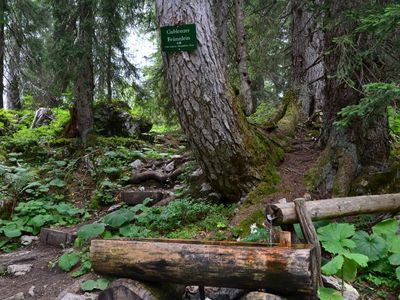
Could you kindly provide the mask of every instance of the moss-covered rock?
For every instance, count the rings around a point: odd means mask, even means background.
[[[115,101],[113,102],[99,102],[94,108],[94,126],[96,131],[100,134],[106,136],[138,137],[140,134],[149,132],[152,128],[152,124],[149,120],[142,118],[134,118],[130,113],[130,108],[127,103],[120,101]]]

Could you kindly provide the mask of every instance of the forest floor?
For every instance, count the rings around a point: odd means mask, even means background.
[[[57,265],[58,258],[66,251],[60,248],[43,245],[38,241],[34,241],[31,245],[11,254],[14,257],[19,257],[17,253],[22,253],[21,261],[15,261],[16,264],[32,264],[32,270],[25,275],[16,277],[9,275],[0,277],[0,299],[6,299],[20,293],[24,294],[25,299],[56,299],[61,292],[79,293],[79,283],[90,277],[94,277],[94,274],[87,274],[82,277],[74,279],[69,274],[62,271]],[[232,225],[238,224],[247,216],[253,212],[259,210],[265,210],[266,204],[274,202],[280,199],[285,198],[290,201],[305,194],[306,190],[303,179],[305,173],[310,167],[318,156],[319,150],[306,130],[299,130],[291,142],[288,151],[279,167],[280,181],[277,187],[276,192],[272,194],[261,203],[249,206],[245,208],[241,208],[231,221]],[[10,257],[10,253],[5,255],[0,255],[0,264],[2,258]],[[180,144],[178,143],[172,143],[173,148]],[[174,187],[169,186],[171,193]],[[75,203],[78,206],[85,205],[83,204]],[[196,238],[201,238],[201,235],[196,235]],[[33,288],[33,293],[29,293]]]

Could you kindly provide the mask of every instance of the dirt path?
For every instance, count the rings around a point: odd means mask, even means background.
[[[280,174],[281,180],[277,187],[278,192],[274,193],[269,197],[266,198],[264,204],[275,202],[285,197],[289,202],[295,200],[293,199],[301,197],[307,192],[304,180],[304,176],[306,173],[312,166],[320,154],[320,149],[312,139],[308,136],[308,132],[304,130],[299,130],[292,141],[288,151],[285,155],[284,159],[278,169]]]

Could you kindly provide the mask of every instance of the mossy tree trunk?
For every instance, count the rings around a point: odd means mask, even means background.
[[[166,70],[168,87],[179,117],[180,123],[189,140],[190,145],[198,161],[212,186],[227,198],[236,198],[247,193],[260,178],[260,166],[267,155],[272,156],[273,150],[267,140],[257,135],[250,127],[233,95],[230,91],[220,55],[215,26],[211,6],[212,0],[195,0],[191,1],[183,0],[157,0],[156,4],[159,26],[196,23],[198,45],[196,50],[191,52],[185,52],[163,53],[163,60]]]
[[[1,77],[0,84],[0,109],[4,108],[3,94],[4,90],[3,77],[4,79],[4,72],[5,42],[5,22],[6,0],[0,0],[0,79]]]
[[[365,61],[351,70],[348,81],[343,80],[337,76],[340,66],[341,59],[346,55],[344,47],[338,46],[334,39],[353,33],[356,26],[354,20],[346,16],[346,11],[359,9],[365,5],[365,1],[359,0],[355,1],[334,1],[330,2],[329,12],[326,17],[328,21],[335,20],[335,24],[327,27],[325,38],[326,47],[327,51],[324,60],[326,67],[326,99],[330,99],[323,105],[324,123],[324,129],[322,137],[322,143],[325,148],[315,167],[310,173],[313,181],[312,186],[317,187],[326,195],[332,194],[343,197],[349,193],[352,181],[362,170],[379,169],[386,166],[389,156],[389,140],[387,115],[373,116],[366,121],[359,118],[355,119],[346,129],[339,129],[334,126],[334,122],[339,118],[337,114],[342,108],[359,103],[363,96],[362,92],[362,84],[368,81],[370,75],[368,66],[371,62]],[[367,44],[368,36],[359,34],[354,40],[356,49],[362,50]],[[354,82],[354,87],[347,84],[350,80]]]
[[[325,86],[325,69],[323,61],[324,41],[324,36],[321,24],[321,16],[319,16],[312,9],[307,1],[296,0],[292,2],[292,31],[291,35],[292,43],[292,60],[293,64],[292,73],[292,86],[298,95],[299,107],[304,118],[311,117],[317,110],[321,110],[326,101],[324,92]],[[316,0],[317,5],[324,1]]]

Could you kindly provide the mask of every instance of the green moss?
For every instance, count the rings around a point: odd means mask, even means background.
[[[311,192],[315,192],[320,185],[321,185],[323,177],[322,175],[327,172],[323,170],[325,170],[330,165],[332,156],[330,151],[326,148],[321,154],[316,162],[305,175],[304,180],[307,190]]]
[[[239,225],[231,229],[233,235],[239,237],[244,237],[249,235],[250,233],[250,226],[255,223],[261,227],[263,223],[265,220],[265,216],[263,212],[264,211],[258,210],[251,214],[246,218],[242,221],[241,221]]]

